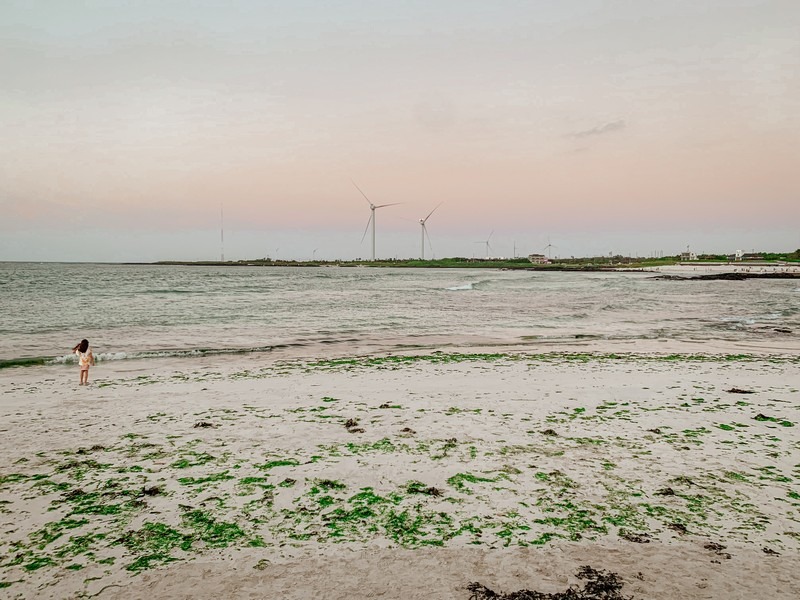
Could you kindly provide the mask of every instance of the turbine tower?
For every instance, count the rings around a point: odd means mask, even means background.
[[[225,262],[224,255],[224,222],[223,205],[221,201],[220,206],[220,239],[221,247],[220,245],[221,253],[221,257],[220,261],[224,263]]]
[[[441,206],[442,202],[440,202],[424,219],[420,219],[419,222],[421,226],[421,259],[424,260],[424,252],[425,238],[428,238],[429,245],[431,245],[432,250],[432,244],[430,244],[430,239],[426,227],[426,222],[435,211]]]
[[[367,201],[370,207],[371,213],[361,241],[362,243],[370,227],[370,223],[372,226],[372,230],[371,234],[372,240],[372,251],[371,260],[375,262],[375,210],[381,208],[396,205],[400,203],[392,203],[380,205],[374,205],[369,199],[363,191],[359,188],[355,182],[351,180],[353,184]]]
[[[477,241],[473,243],[484,244],[486,248],[486,259],[490,259],[490,251],[491,247],[489,242],[493,234],[493,229],[492,231],[487,238],[487,240],[483,241]]]

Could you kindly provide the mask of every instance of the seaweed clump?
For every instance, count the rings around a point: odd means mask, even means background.
[[[471,594],[468,600],[632,600],[631,596],[621,596],[621,590],[624,584],[616,573],[595,569],[590,566],[582,566],[576,574],[579,579],[586,580],[582,589],[572,586],[563,592],[549,593],[527,590],[521,590],[509,593],[498,593],[477,582],[468,585],[467,589]]]

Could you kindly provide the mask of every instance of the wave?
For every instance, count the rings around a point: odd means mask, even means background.
[[[202,348],[162,350],[131,352],[121,352],[99,353],[95,355],[95,359],[99,362],[123,360],[149,359],[156,358],[185,358],[220,355],[234,355],[265,352],[269,352],[273,350],[308,345],[304,343],[289,343],[267,346],[260,346],[244,348]],[[73,353],[68,355],[49,357],[24,357],[0,360],[0,368],[39,366],[76,363],[77,358]]]
[[[731,317],[722,317],[718,320],[723,323],[733,324],[733,326],[744,325],[753,325],[761,322],[770,321],[776,321],[780,320],[785,316],[791,316],[788,314],[783,314],[787,311],[782,312],[774,312],[766,314]]]
[[[237,355],[260,353],[266,353],[278,350],[340,344],[356,343],[364,340],[356,337],[346,336],[334,338],[319,338],[313,337],[305,338],[301,341],[278,343],[271,345],[235,348],[197,348],[150,350],[127,352],[104,352],[95,354],[95,358],[98,362],[153,359],[174,358],[195,358],[208,356]],[[9,359],[0,359],[0,369],[16,367],[27,367],[76,364],[77,358],[73,353],[60,356],[38,357],[21,357]]]
[[[457,286],[447,287],[446,290],[451,291],[458,291],[473,290],[475,284],[473,283],[468,283],[461,285]]]
[[[620,311],[629,310],[630,306],[624,304],[618,303],[611,303],[601,306],[600,309],[602,311]]]
[[[149,289],[137,291],[138,294],[149,295],[155,295],[164,294],[168,295],[193,294],[200,294],[207,293],[203,290],[199,290],[181,289],[172,288],[170,289]]]
[[[445,288],[446,290],[451,291],[467,291],[485,287],[487,283],[488,285],[493,280],[485,279],[477,281],[465,283],[465,284]]]

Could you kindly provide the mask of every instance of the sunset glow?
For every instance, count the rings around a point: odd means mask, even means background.
[[[418,220],[441,201],[445,202],[428,225],[436,256],[468,256],[492,229],[498,254],[539,252],[550,235],[561,254],[678,252],[688,244],[724,252],[750,247],[790,250],[800,246],[800,37],[800,4],[783,0],[643,3],[568,0],[560,2],[296,2],[292,3],[124,2],[52,3],[4,2],[0,10],[0,196],[0,260],[116,260],[211,259],[219,257],[220,205],[224,207],[228,259],[259,257],[276,251],[284,258],[341,258],[369,255],[368,243],[360,243],[370,208],[350,181],[354,179],[374,203],[404,203],[378,212],[378,255],[407,257],[418,254]]]

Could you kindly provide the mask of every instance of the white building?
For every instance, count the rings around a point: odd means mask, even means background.
[[[545,255],[541,254],[530,254],[527,259],[533,264],[550,264],[549,259]]]

